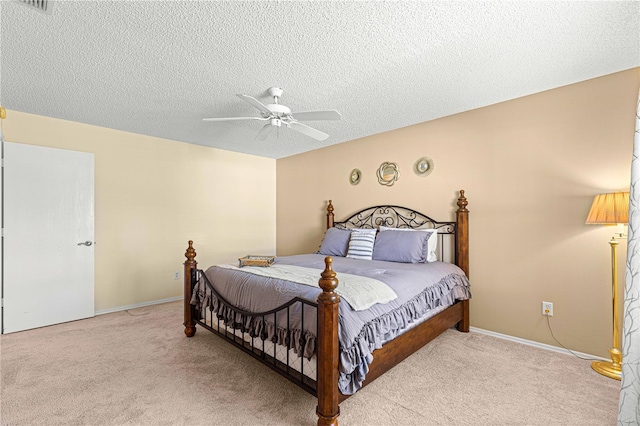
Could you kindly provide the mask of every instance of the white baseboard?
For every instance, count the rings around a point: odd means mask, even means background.
[[[475,327],[469,327],[470,331],[486,335],[527,345],[568,355],[573,355],[570,351],[564,348],[533,341],[504,334],[482,329]],[[96,316],[111,313],[132,309],[176,301],[183,300],[183,296],[176,296],[176,297],[129,305],[106,309],[94,312]],[[581,357],[592,359],[608,361],[608,359],[593,355],[575,351],[571,351],[575,354]]]
[[[533,341],[499,333],[474,327],[470,327],[470,331],[491,336],[535,347],[560,353],[570,355],[574,354],[589,359],[611,361],[608,359],[593,355],[574,351],[570,351],[564,348]]]
[[[95,312],[95,316],[100,315],[122,311],[143,307],[148,306],[171,302],[183,300],[183,296],[176,296],[176,297],[158,300],[123,306],[101,310]]]

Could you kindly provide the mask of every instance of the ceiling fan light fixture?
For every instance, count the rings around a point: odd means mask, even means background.
[[[281,127],[282,121],[281,119],[276,118],[272,118],[270,121],[270,123],[272,126]]]

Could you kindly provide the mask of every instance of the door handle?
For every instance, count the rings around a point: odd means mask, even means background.
[[[76,245],[81,246],[79,245],[91,246],[93,243],[91,241],[84,241],[86,242],[81,242]]]

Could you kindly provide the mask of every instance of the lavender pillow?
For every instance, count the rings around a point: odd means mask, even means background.
[[[425,232],[406,232],[390,230],[386,230],[377,235],[374,246],[373,253],[373,260],[377,260],[406,263],[422,263],[426,262],[425,255],[427,252],[427,245],[430,234]]]
[[[345,257],[347,254],[351,231],[332,227],[327,230],[318,253],[327,256],[338,256]]]
[[[427,242],[426,252],[425,256],[426,258],[426,262],[434,262],[438,260],[437,255],[438,234],[438,230],[434,228],[420,228],[416,229],[406,228],[391,228],[380,226],[379,229],[381,232],[391,230],[395,231],[408,232],[426,232],[429,236]]]

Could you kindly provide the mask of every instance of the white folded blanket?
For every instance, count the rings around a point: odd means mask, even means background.
[[[367,309],[377,303],[387,303],[397,298],[396,293],[386,284],[378,280],[367,277],[343,273],[336,273],[339,284],[335,291],[339,296],[347,301],[354,310],[358,311]],[[241,268],[228,264],[216,265],[222,268],[236,270],[266,277],[279,279],[320,288],[318,283],[322,270],[282,264],[275,264],[269,267],[261,267],[245,266]]]

